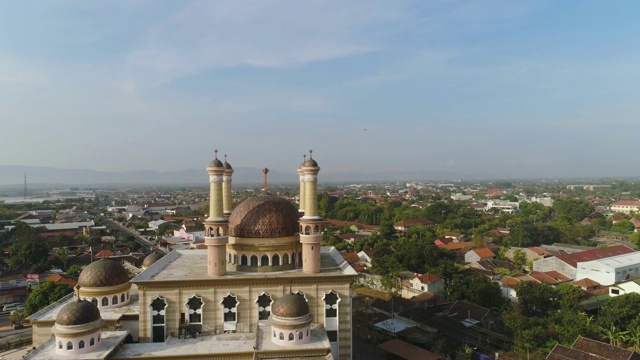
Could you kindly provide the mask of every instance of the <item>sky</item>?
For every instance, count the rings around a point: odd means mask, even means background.
[[[111,171],[204,169],[218,149],[234,167],[251,166],[294,172],[310,148],[324,172],[441,171],[476,176],[519,178],[640,176],[640,162],[635,141],[640,131],[640,2],[634,1],[401,1],[376,0],[270,1],[0,1],[0,165],[22,165]]]

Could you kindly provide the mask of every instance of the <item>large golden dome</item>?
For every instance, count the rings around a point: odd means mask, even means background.
[[[236,237],[261,238],[293,236],[299,232],[299,213],[295,206],[285,199],[273,195],[263,194],[246,200],[238,205],[229,217],[229,235]]]
[[[92,303],[92,302],[84,300],[77,300],[79,301],[74,301],[64,306],[59,312],[56,318],[56,323],[60,325],[70,326],[75,325],[82,325],[90,323],[101,318],[100,312],[97,306]]]
[[[78,278],[78,285],[81,287],[104,287],[121,285],[129,282],[129,275],[123,266],[123,265],[115,261],[106,259],[101,259],[90,264],[83,269]]]

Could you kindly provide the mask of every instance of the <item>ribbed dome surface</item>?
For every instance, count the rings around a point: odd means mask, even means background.
[[[318,167],[318,166],[317,162],[313,159],[307,159],[302,165],[302,167]]]
[[[97,306],[92,303],[92,302],[84,300],[77,300],[79,301],[74,301],[64,306],[59,312],[56,318],[56,323],[60,325],[64,325],[68,326],[73,325],[81,325],[90,323],[101,318],[100,312]]]
[[[162,254],[155,252],[145,257],[142,264],[143,267],[147,268],[162,258],[163,256]]]
[[[221,168],[223,168],[223,163],[218,159],[216,158],[210,162],[208,167]]]
[[[276,316],[284,318],[296,318],[307,315],[310,313],[308,304],[302,295],[290,293],[288,293],[275,301],[271,307],[271,313]]]
[[[101,260],[93,262],[83,269],[78,279],[78,285],[81,287],[104,287],[120,285],[129,282],[129,276],[123,265],[112,260],[102,259]]]
[[[229,235],[237,237],[247,237],[256,238],[292,236],[299,232],[299,213],[296,207],[287,200],[273,195],[260,195],[248,199],[238,205],[229,217]]]

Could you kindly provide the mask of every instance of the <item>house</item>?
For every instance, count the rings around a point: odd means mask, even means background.
[[[633,217],[630,221],[634,227],[634,232],[638,232],[640,228],[640,220],[636,219],[638,218]]]
[[[601,284],[595,281],[588,278],[584,278],[584,279],[577,280],[573,282],[571,284],[580,288],[585,291],[590,292],[600,288]]]
[[[435,224],[434,223],[434,222],[428,219],[424,218],[420,219],[419,218],[417,219],[413,219],[401,220],[395,223],[394,226],[397,232],[406,233],[411,227],[419,225],[427,226]]]
[[[431,352],[415,345],[406,342],[399,339],[393,339],[379,345],[378,348],[392,355],[394,359],[415,360],[445,360],[445,357]]]
[[[415,277],[409,281],[411,288],[417,290],[421,292],[428,292],[436,294],[444,291],[444,287],[445,283],[441,278],[434,274],[429,273],[421,274],[415,274]]]
[[[472,249],[465,253],[465,262],[469,263],[478,261],[483,260],[487,260],[494,259],[496,255],[489,249],[487,248],[475,248],[477,249]]]
[[[614,256],[632,253],[636,251],[631,248],[623,245],[618,245],[605,248],[601,248],[550,257],[535,261],[533,264],[533,270],[545,272],[554,270],[557,271],[571,279],[576,279],[577,268],[579,262],[585,262],[599,259],[603,259]]]
[[[540,282],[533,277],[525,274],[516,277],[506,276],[500,280],[500,286],[503,297],[513,302],[517,301],[517,293],[516,288],[518,284],[524,281],[531,281]]]
[[[602,342],[579,336],[572,346],[568,347],[557,343],[546,358],[548,360],[584,359],[587,360],[640,360],[640,354],[636,353],[632,350],[622,348]]]
[[[496,209],[503,212],[510,213],[514,213],[519,211],[519,202],[513,202],[505,200],[487,200],[484,211],[489,212],[493,209]]]
[[[485,329],[492,329],[498,317],[498,316],[494,311],[464,300],[457,300],[449,306],[447,305],[443,305],[443,314],[467,327],[476,325]]]
[[[609,295],[613,297],[630,293],[640,293],[640,278],[634,278],[636,279],[621,282],[616,284],[609,287]]]
[[[626,221],[626,219],[620,214],[613,214],[607,218],[607,221],[609,221],[613,223],[614,224],[619,222]]]
[[[610,210],[613,212],[623,213],[627,214],[640,212],[640,201],[621,200],[613,203],[610,206]]]
[[[575,280],[586,278],[592,279],[603,285],[611,285],[625,280],[631,276],[636,277],[640,276],[640,252],[631,252],[631,253],[608,257],[589,261],[578,262]]]

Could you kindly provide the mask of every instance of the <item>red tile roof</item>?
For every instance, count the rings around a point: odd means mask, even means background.
[[[443,280],[436,275],[430,273],[426,273],[421,275],[417,274],[416,273],[416,278],[418,278],[422,283],[427,284],[435,283],[443,281]]]
[[[624,245],[618,245],[605,248],[594,249],[570,254],[562,255],[556,257],[571,266],[576,268],[578,262],[592,261],[593,260],[602,259],[614,256],[632,253],[636,251]]]
[[[542,249],[538,247],[529,247],[528,249],[539,255],[544,256],[551,255],[550,253],[545,250]]]
[[[473,250],[481,259],[491,258],[495,257],[495,255],[490,249],[486,248],[478,248]]]

